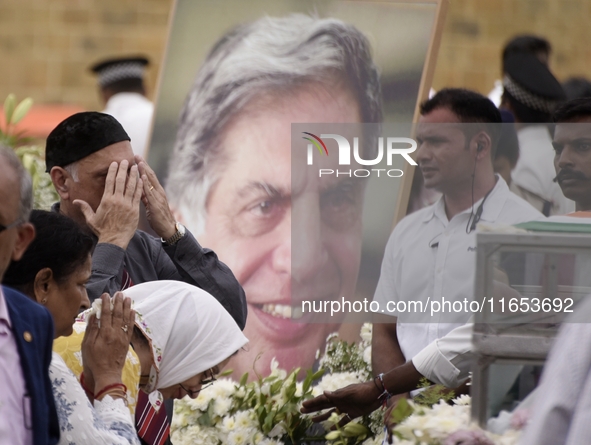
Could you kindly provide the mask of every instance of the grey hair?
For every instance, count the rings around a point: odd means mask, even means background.
[[[0,144],[0,157],[3,158],[16,174],[19,182],[20,190],[19,213],[18,217],[21,222],[28,222],[33,205],[32,179],[28,172],[24,167],[19,159],[12,149]]]
[[[283,18],[264,17],[252,23],[241,25],[229,32],[216,43],[197,74],[180,116],[179,127],[167,179],[167,193],[171,202],[183,215],[194,232],[198,234],[204,230],[206,200],[212,185],[217,181],[216,170],[212,166],[220,155],[220,141],[224,127],[245,105],[265,92],[284,92],[313,82],[328,85],[335,85],[335,74],[342,79],[359,104],[362,122],[379,124],[382,120],[381,94],[378,73],[372,59],[368,40],[358,29],[337,19],[322,19],[301,14],[294,14]]]
[[[75,161],[63,167],[70,175],[75,183],[79,181],[78,171],[79,169],[79,161]]]

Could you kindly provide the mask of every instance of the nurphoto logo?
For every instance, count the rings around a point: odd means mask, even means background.
[[[335,140],[338,146],[338,163],[340,166],[351,165],[351,152],[353,152],[353,158],[357,164],[367,166],[374,166],[380,163],[386,157],[388,167],[393,165],[392,160],[395,155],[402,156],[412,167],[417,165],[410,155],[416,150],[417,145],[416,141],[410,138],[402,137],[379,137],[377,141],[377,153],[375,159],[363,159],[360,154],[359,143],[359,137],[353,137],[353,150],[351,150],[351,145],[348,139],[343,136],[336,134],[320,134],[320,136],[307,132],[301,132],[304,134],[303,139],[308,141],[307,148],[307,165],[313,165],[315,147],[322,156],[329,156],[329,151],[323,139],[331,139]],[[325,168],[319,168],[319,177],[331,175],[342,176],[368,177],[373,174],[379,175],[383,172],[390,177],[402,177],[403,171],[399,169],[388,169],[380,168],[348,170],[337,170]],[[386,149],[384,151],[384,138],[385,140]]]

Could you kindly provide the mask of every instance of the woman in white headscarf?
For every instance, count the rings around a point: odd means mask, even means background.
[[[153,406],[159,400],[171,398],[181,398],[187,395],[196,397],[200,389],[202,380],[210,380],[211,374],[216,374],[229,358],[248,342],[235,321],[216,299],[206,292],[194,286],[179,281],[158,281],[136,285],[124,291],[124,295],[132,299],[136,317],[132,345],[140,360],[142,377],[140,388],[149,395]]]
[[[123,381],[127,390],[126,400],[132,413],[138,388],[149,394],[149,402],[157,411],[162,407],[164,399],[181,398],[185,396],[196,397],[201,389],[214,380],[214,376],[230,357],[242,348],[248,341],[234,320],[217,300],[205,291],[194,286],[179,281],[156,281],[136,285],[124,291],[124,296],[132,299],[136,320],[122,320],[120,328],[127,332],[133,326],[130,351],[125,367],[137,370],[126,374],[134,377]],[[80,340],[75,336],[59,338],[64,341],[55,348],[78,378],[84,365],[84,385],[90,397],[95,384],[91,375],[87,375],[88,363],[80,363]],[[81,320],[73,329],[80,334],[88,320],[90,332],[94,332],[101,321],[90,314],[101,314],[99,300],[95,300],[92,309],[82,314]],[[71,443],[95,443],[87,436],[88,422],[78,422],[68,434]],[[91,358],[82,351],[83,360]],[[83,343],[88,343],[88,334]]]

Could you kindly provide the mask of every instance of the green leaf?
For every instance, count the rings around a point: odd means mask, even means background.
[[[267,415],[264,421],[263,426],[263,430],[266,434],[267,433],[273,428],[275,423],[274,420],[275,416],[273,411],[272,411],[267,414]]]
[[[328,433],[327,433],[325,437],[326,440],[335,440],[340,438],[341,436],[341,432],[339,431],[332,431]]]
[[[395,408],[392,411],[390,417],[392,421],[396,424],[400,423],[411,415],[414,411],[412,407],[408,402],[406,398],[402,398],[398,400]]]
[[[325,371],[325,370],[321,368],[317,372],[312,375],[312,381],[314,381],[320,378],[324,375]]]
[[[288,400],[292,398],[295,394],[296,390],[296,386],[295,382],[292,382],[292,385],[291,383],[287,389],[286,387],[285,395]]]
[[[303,390],[303,394],[306,394],[310,388],[311,386],[313,373],[310,369],[309,371],[308,369],[306,378],[304,379],[302,388]]]
[[[208,427],[212,425],[211,419],[208,413],[202,413],[197,419],[198,424],[202,426],[206,426]]]
[[[271,385],[270,394],[271,395],[277,394],[283,385],[283,381],[279,380],[278,380]]]
[[[360,436],[369,432],[368,428],[361,424],[357,422],[350,422],[343,427],[345,433],[351,436],[348,437]]]
[[[239,381],[240,386],[244,386],[246,383],[248,379],[249,373],[247,372],[241,377],[240,382]]]
[[[435,385],[424,377],[419,382],[418,388],[426,388],[415,396],[413,400],[416,404],[430,407],[436,404],[441,400],[447,402],[455,397],[454,391],[449,389],[444,386],[439,384]]]
[[[14,110],[14,112],[10,120],[11,124],[16,124],[23,119],[30,109],[33,103],[33,99],[29,97],[19,103]]]
[[[16,99],[14,94],[9,94],[6,98],[4,104],[4,113],[5,117],[6,125],[9,125],[11,121],[15,106],[16,106]]]
[[[267,412],[266,407],[262,406],[259,406],[256,410],[257,418],[259,422],[260,425],[262,426],[267,415]]]

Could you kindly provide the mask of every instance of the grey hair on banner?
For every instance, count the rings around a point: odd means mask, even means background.
[[[205,220],[205,207],[210,188],[218,179],[219,169],[212,168],[221,156],[219,142],[225,126],[245,105],[265,92],[285,92],[310,83],[335,85],[335,77],[343,81],[358,101],[363,123],[380,123],[382,119],[382,105],[378,73],[372,59],[369,41],[358,29],[337,19],[322,19],[301,14],[294,14],[283,18],[264,17],[252,23],[241,25],[226,34],[214,46],[197,74],[180,116],[179,127],[166,183],[167,194],[172,205],[179,210],[197,235],[203,231]]]

